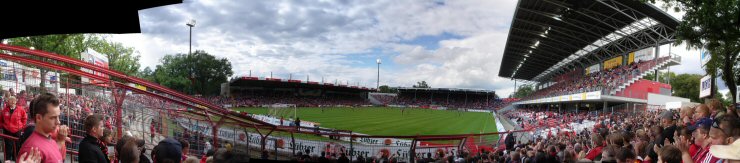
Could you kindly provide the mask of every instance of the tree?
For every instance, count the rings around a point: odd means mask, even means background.
[[[673,96],[687,98],[694,102],[703,102],[703,100],[699,98],[699,90],[700,92],[699,84],[702,77],[701,75],[693,74],[680,74],[671,79],[670,85],[672,86]]]
[[[673,80],[676,78],[676,74],[673,72],[659,72],[659,81],[663,83],[666,83],[667,80]],[[655,77],[654,73],[652,72],[647,72],[649,73],[642,78],[644,79],[654,81]]]
[[[41,36],[21,37],[9,39],[8,43],[12,45],[28,47],[32,47],[37,50],[55,53],[77,59],[80,59],[80,55],[87,47],[85,40],[85,36],[81,34],[64,34],[60,35],[49,35]],[[41,67],[37,67],[40,70],[40,80],[39,87],[41,92],[46,92],[46,75],[49,70]],[[50,62],[64,66],[76,68],[76,66],[72,66],[68,64],[55,61],[52,61],[38,57],[28,57],[37,60],[43,60],[47,62]],[[30,67],[36,67],[31,65],[20,63]]]
[[[740,80],[736,74],[737,70],[738,56],[740,52],[740,16],[740,7],[737,0],[714,0],[710,1],[702,0],[661,0],[667,4],[663,7],[672,8],[677,11],[681,11],[685,12],[683,19],[676,29],[676,44],[686,43],[688,48],[701,49],[705,49],[711,54],[711,58],[705,67],[708,74],[720,74],[733,97],[737,96],[736,80]],[[735,98],[732,98],[733,103],[736,103]],[[653,3],[657,0],[648,0]]]
[[[382,93],[396,93],[399,91],[395,88],[392,88],[386,85],[381,85],[383,86],[379,86],[379,92]]]
[[[230,63],[226,58],[218,59],[214,56],[207,53],[201,50],[197,50],[191,54],[183,54],[167,55],[160,60],[161,64],[156,66],[153,75],[154,81],[164,86],[184,92],[188,92],[196,94],[211,95],[216,95],[220,93],[220,85],[226,82],[229,77],[234,74]]]
[[[720,95],[718,96],[723,106],[727,106],[731,104],[732,104],[732,99],[729,99],[733,97],[732,96],[730,92],[728,91],[724,96]]]
[[[82,59],[80,54],[90,48],[107,56],[108,60],[109,68],[123,73],[127,75],[135,75],[140,67],[139,61],[139,56],[134,54],[134,48],[124,46],[120,43],[108,41],[102,38],[98,35],[68,34],[58,35],[37,36],[13,38],[9,40],[9,44],[27,47],[32,47],[37,50],[41,50],[67,56],[76,59]],[[77,69],[80,67],[69,64],[35,57],[31,57],[32,59],[43,60],[71,68]],[[80,76],[74,76],[63,72],[58,79],[80,80]],[[46,91],[45,88],[46,78],[41,78],[40,86],[42,91]],[[49,70],[39,67],[41,76],[45,77]],[[29,65],[25,65],[31,67],[36,67]]]
[[[115,70],[123,73],[129,76],[135,76],[138,72],[140,66],[139,62],[140,56],[134,53],[135,49],[131,47],[125,47],[121,43],[109,41],[105,40],[100,37],[94,35],[90,35],[87,39],[87,46],[96,51],[100,53],[105,55],[108,59],[108,63],[109,69]]]
[[[154,72],[150,67],[146,67],[141,71],[136,74],[137,77],[150,81],[154,81]]]
[[[412,86],[414,88],[430,88],[430,86],[424,81],[420,81],[422,82],[417,82],[417,84]]]
[[[532,94],[534,91],[532,87],[532,85],[526,84],[519,86],[513,96],[515,98],[521,98],[526,97]]]

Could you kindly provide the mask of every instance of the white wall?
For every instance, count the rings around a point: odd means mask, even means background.
[[[687,103],[692,102],[689,99],[680,97],[671,96],[658,94],[648,93],[648,105],[659,105],[663,106],[666,105],[667,102],[685,102]]]

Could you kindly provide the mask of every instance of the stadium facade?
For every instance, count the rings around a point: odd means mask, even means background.
[[[583,1],[521,0],[518,4],[510,28],[499,73],[500,77],[537,82],[535,93],[527,97],[507,108],[573,109],[587,111],[610,111],[614,109],[625,109],[633,111],[659,106],[648,106],[649,94],[671,95],[671,86],[664,81],[650,81],[642,79],[648,74],[680,64],[682,58],[672,53],[667,56],[660,56],[661,45],[673,43],[678,20],[652,5],[634,1]]]

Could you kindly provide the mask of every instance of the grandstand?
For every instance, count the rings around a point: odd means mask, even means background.
[[[659,56],[660,46],[672,43],[676,26],[679,21],[653,6],[634,1],[606,1],[572,2],[533,1],[523,0],[518,5],[509,33],[499,74],[500,77],[531,81],[538,83],[533,94],[513,103],[512,108],[530,108],[534,107],[545,108],[596,110],[646,108],[648,94],[671,95],[671,85],[642,80],[646,74],[680,64],[681,59],[677,55]]]
[[[340,106],[353,106],[368,105],[367,99],[368,93],[375,90],[364,87],[352,86],[330,83],[322,83],[310,81],[292,80],[284,80],[277,78],[238,77],[228,82],[222,91],[222,96],[209,98],[212,102],[221,104],[225,107],[263,107],[274,104],[294,104],[300,107]]]
[[[721,162],[736,159],[713,155],[714,151],[701,153],[696,151],[716,148],[733,141],[709,143],[700,140],[708,130],[725,133],[738,144],[738,130],[740,126],[737,111],[733,109],[724,110],[724,106],[716,99],[694,107],[684,106],[678,111],[663,107],[667,101],[679,99],[670,96],[672,91],[667,81],[652,81],[641,79],[649,73],[657,74],[658,71],[681,63],[681,58],[674,54],[660,55],[660,45],[672,44],[678,21],[650,4],[645,4],[638,1],[557,1],[521,0],[518,4],[509,33],[499,74],[500,77],[536,82],[535,92],[499,111],[507,130],[515,129],[528,131],[507,135],[504,147],[511,155],[501,155],[501,160],[521,160],[527,162],[658,162],[668,157],[679,158],[671,162]],[[716,127],[710,130],[709,121]],[[674,150],[675,154],[669,154],[667,150]],[[716,126],[727,125],[721,129]],[[689,146],[697,150],[689,150]]]
[[[145,155],[151,155],[151,151],[158,142],[167,138],[175,138],[190,144],[190,156],[202,157],[208,150],[229,147],[240,157],[279,160],[288,160],[301,153],[308,155],[318,155],[323,152],[333,155],[346,154],[353,160],[364,157],[380,157],[396,160],[412,160],[426,153],[455,150],[462,152],[476,152],[484,149],[489,150],[500,134],[491,112],[472,109],[469,113],[447,111],[433,111],[418,109],[409,111],[390,108],[375,108],[362,110],[368,114],[377,115],[378,120],[366,119],[362,125],[375,127],[364,130],[371,131],[384,128],[376,122],[393,124],[412,115],[418,120],[444,118],[455,123],[445,123],[445,129],[454,129],[457,133],[449,134],[432,126],[430,133],[443,133],[443,135],[421,135],[413,131],[404,131],[415,135],[369,135],[351,131],[320,127],[314,122],[285,119],[225,109],[229,107],[263,107],[276,104],[292,104],[296,106],[338,108],[365,106],[369,105],[368,94],[372,89],[359,87],[307,81],[246,77],[237,78],[222,86],[224,96],[210,97],[192,97],[147,81],[105,68],[98,63],[94,64],[47,52],[16,46],[1,44],[0,49],[14,54],[0,54],[0,60],[4,63],[2,85],[8,96],[22,97],[23,107],[28,108],[28,102],[43,91],[53,93],[61,100],[61,124],[71,127],[70,138],[66,146],[68,160],[75,163],[79,141],[85,136],[82,123],[87,115],[100,114],[105,117],[105,128],[113,131],[114,141],[128,136],[144,141]],[[450,100],[460,101],[467,92],[469,103],[451,102],[451,106],[470,107],[482,104],[485,99],[496,98],[492,91],[483,99],[484,94],[463,91],[451,94]],[[19,141],[15,136],[0,134],[6,143]],[[425,123],[409,123],[406,128],[417,128]],[[333,109],[328,112],[338,113],[342,111],[353,112],[349,109]],[[47,70],[45,77],[34,71]],[[58,64],[65,63],[80,67],[76,68]],[[459,128],[454,125],[471,124],[464,128]],[[468,120],[459,121],[452,117],[464,118]],[[428,121],[435,123],[443,123],[446,121]],[[23,90],[23,93],[9,90]],[[422,92],[419,97],[426,98]],[[339,126],[344,123],[333,122]],[[356,119],[367,117],[360,115]],[[107,142],[110,146],[116,142]],[[400,93],[404,98],[407,93]],[[37,58],[45,58],[44,62]],[[386,116],[398,112],[403,113]],[[115,160],[111,152],[110,158]],[[300,125],[285,125],[294,123]]]
[[[500,103],[500,101],[494,91],[484,90],[463,89],[445,88],[398,88],[399,93],[395,103],[395,105],[401,105],[426,108],[433,108],[440,107],[454,109],[489,109]]]
[[[537,82],[536,92],[521,99],[499,98],[495,91],[446,88],[398,88],[399,93],[376,93],[373,89],[329,83],[274,78],[238,77],[222,85],[221,97],[192,97],[156,84],[93,64],[60,55],[17,46],[0,45],[3,94],[19,97],[22,106],[28,108],[28,101],[42,92],[52,92],[62,101],[60,121],[72,129],[65,156],[72,162],[77,162],[79,141],[86,135],[81,126],[86,115],[104,114],[106,128],[114,131],[117,140],[125,136],[145,140],[146,156],[157,143],[166,138],[176,138],[190,144],[190,156],[202,157],[211,149],[228,148],[238,155],[256,162],[266,160],[296,160],[323,154],[333,159],[346,154],[350,160],[373,157],[384,162],[420,162],[449,160],[463,162],[517,162],[521,153],[523,162],[563,154],[566,144],[575,151],[583,145],[586,151],[600,149],[602,141],[588,137],[610,134],[610,145],[618,144],[621,152],[625,133],[635,139],[646,137],[645,132],[652,132],[650,143],[663,142],[654,128],[664,129],[655,119],[679,117],[689,124],[699,120],[686,114],[662,116],[648,107],[651,95],[671,95],[671,86],[662,82],[642,80],[646,74],[680,64],[681,58],[673,54],[659,57],[660,45],[672,43],[677,21],[653,6],[635,1],[583,1],[519,0],[510,30],[499,73],[500,77]],[[300,109],[302,120],[266,114],[271,106],[288,104],[300,107],[319,107]],[[393,127],[403,128],[405,135],[373,135],[359,132],[376,132]],[[19,142],[17,136],[1,134],[5,142]],[[436,158],[419,161],[425,154],[434,154]],[[346,127],[369,127],[356,131],[340,129]],[[320,119],[332,129],[308,119]],[[449,134],[438,131],[455,128],[456,133]],[[504,133],[505,144],[497,140]],[[714,118],[718,106],[712,106]],[[411,107],[419,109],[399,109],[395,107]],[[261,107],[253,110],[238,107]],[[569,158],[558,156],[561,162]],[[384,106],[370,108],[370,104]],[[476,115],[472,119],[463,114]],[[645,145],[646,140],[635,140]],[[349,117],[348,112],[359,113]],[[647,153],[638,153],[643,159]],[[642,137],[635,136],[642,130]]]
[[[496,95],[495,91],[470,89],[444,88],[412,88],[398,87],[398,93],[369,93],[369,99],[374,105],[404,107],[423,108],[446,109],[478,109],[485,110],[500,109],[501,107],[506,106],[510,103],[518,100],[519,99],[505,98],[500,98]]]

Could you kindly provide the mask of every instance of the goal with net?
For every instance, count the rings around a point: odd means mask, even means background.
[[[267,114],[273,117],[278,118],[282,117],[288,119],[295,119],[296,116],[297,118],[297,108],[295,104],[286,104],[276,103],[278,104],[273,104],[268,106],[269,110]]]

